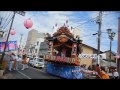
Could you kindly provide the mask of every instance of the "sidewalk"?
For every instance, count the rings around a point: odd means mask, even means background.
[[[3,75],[4,76],[0,77],[0,79],[15,79],[12,75],[8,70],[6,70]]]

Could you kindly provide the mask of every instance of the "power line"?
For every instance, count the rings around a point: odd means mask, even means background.
[[[96,17],[91,19],[90,19],[87,21],[83,23],[82,23],[79,25],[73,28],[74,29],[87,23],[93,20],[94,19],[98,18]]]
[[[91,36],[92,34],[88,35],[81,36],[84,37]],[[17,18],[22,21],[24,21],[19,17]],[[88,23],[86,22],[82,23],[80,24],[83,24]],[[36,27],[41,28],[37,25],[34,26],[38,26]],[[100,32],[103,33],[108,33],[106,32]],[[105,13],[104,15],[106,15]],[[94,19],[93,17],[92,19]],[[90,20],[91,20],[91,19],[90,18]],[[89,22],[89,21],[88,20],[88,22]],[[93,34],[94,36],[94,33]]]
[[[25,21],[18,16],[17,18],[21,21],[23,22]],[[38,28],[39,28],[41,27],[35,24],[33,25],[36,26]]]
[[[1,12],[1,17],[6,20],[7,14],[9,16],[7,12]],[[4,13],[4,14],[3,15],[3,13]],[[1,25],[2,25],[2,24],[1,23]]]
[[[93,35],[92,36],[97,33],[92,33],[94,34],[90,34],[79,37],[81,38],[85,37]]]
[[[10,13],[9,14],[7,18],[1,28],[3,28],[10,16],[12,12]]]
[[[77,26],[73,28],[73,29],[83,25],[94,19],[97,19],[95,18],[97,17],[93,18],[83,23],[79,23],[81,24]],[[21,20],[21,18],[19,16],[18,18]],[[34,26],[38,26],[36,27],[41,28],[37,25]]]
[[[1,16],[2,18],[5,18],[7,14],[7,12],[4,12],[4,11],[1,12]],[[4,14],[3,14],[4,13]],[[5,13],[6,13],[6,14]],[[4,15],[5,14],[5,15]]]
[[[94,34],[90,34],[82,36],[81,38],[86,37],[93,35],[95,34],[93,33]],[[22,20],[19,16],[18,19],[22,21]],[[108,33],[106,32],[100,32],[103,33]],[[36,26],[39,28],[37,25]],[[81,30],[83,30],[82,28]]]
[[[0,27],[2,25],[3,19],[4,19],[2,14],[3,14],[0,10]]]
[[[12,19],[12,16],[13,16],[11,12],[11,15],[9,15],[10,18],[9,18],[3,28],[4,29],[5,29]],[[11,16],[11,17],[10,17],[10,16]]]
[[[5,25],[3,29],[6,29],[8,25],[12,19],[12,15],[11,17],[7,23],[6,26]]]

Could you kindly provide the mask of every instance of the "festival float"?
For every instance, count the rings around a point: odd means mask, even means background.
[[[46,70],[47,73],[57,76],[68,79],[81,79],[83,78],[83,74],[80,72],[72,72],[75,71],[80,70],[80,58],[78,58],[79,55],[82,51],[82,40],[78,39],[80,38],[78,37],[75,38],[73,34],[71,33],[69,28],[66,26],[64,25],[59,28],[58,28],[57,32],[55,32],[52,36],[50,35],[47,36],[46,39],[48,42],[48,46],[49,46],[48,50],[48,54],[44,55],[44,60],[47,61]]]

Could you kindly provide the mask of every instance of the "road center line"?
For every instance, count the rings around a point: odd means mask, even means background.
[[[19,71],[16,71],[29,79],[32,79],[30,77]]]

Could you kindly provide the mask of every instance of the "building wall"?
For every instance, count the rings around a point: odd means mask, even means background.
[[[36,55],[37,57],[40,51],[39,49],[40,49],[41,42],[45,41],[44,40],[43,38],[37,38],[35,45],[36,45],[35,49],[37,50],[37,54],[35,51]],[[39,42],[38,44],[37,46],[37,42]]]
[[[107,52],[106,53],[106,59],[110,59],[110,51],[109,51]],[[115,58],[113,54],[111,52],[111,60],[115,60]]]
[[[89,67],[89,65],[92,65],[92,59],[85,58],[81,58],[81,60],[80,65],[85,64],[86,64],[86,67]],[[93,54],[93,48],[88,47],[84,45],[81,47],[83,47],[83,51],[82,54]]]
[[[37,36],[37,38],[43,38],[43,40],[46,34],[44,33],[38,33]]]
[[[26,43],[26,48],[25,46],[26,50],[27,52],[29,49],[29,47],[30,45],[35,43],[36,41],[38,31],[34,29],[33,29],[29,31]]]
[[[40,50],[39,55],[49,54],[48,53],[48,46],[47,42],[41,42],[40,46]]]

